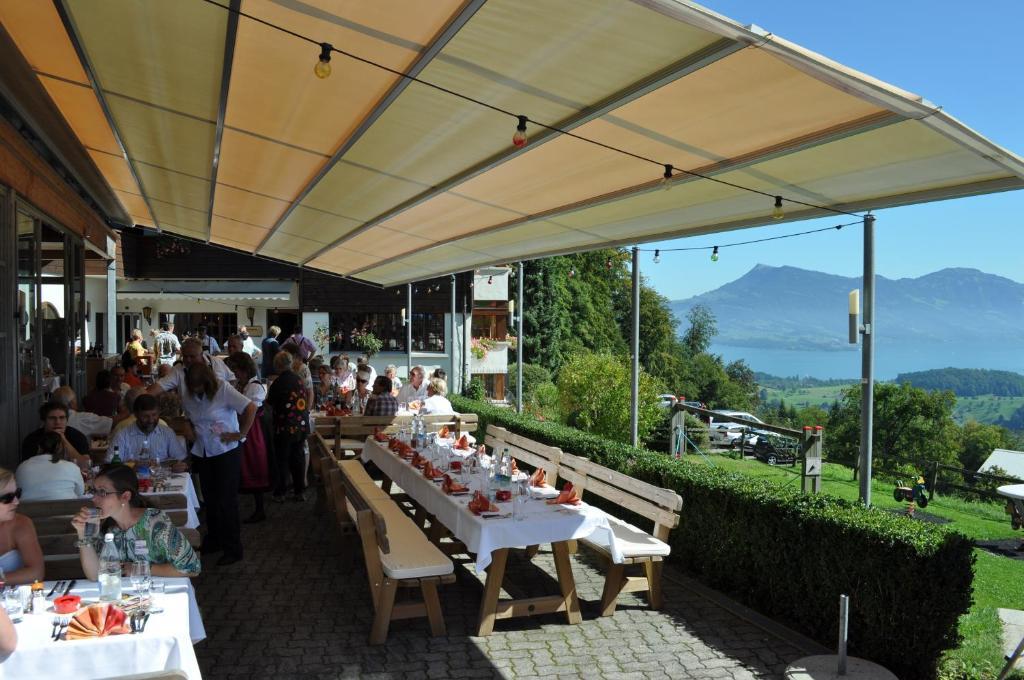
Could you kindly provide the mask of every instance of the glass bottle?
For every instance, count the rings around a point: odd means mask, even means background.
[[[98,576],[101,601],[114,602],[120,601],[122,588],[121,579],[122,568],[119,553],[113,539],[113,534],[108,532],[104,537],[104,544],[100,556],[98,571]]]

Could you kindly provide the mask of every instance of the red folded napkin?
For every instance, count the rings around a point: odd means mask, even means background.
[[[424,463],[423,471],[423,475],[429,479],[435,479],[444,476],[444,473],[437,469],[428,461]]]
[[[438,433],[438,438],[444,439],[450,437],[450,432],[448,426],[443,426]]]
[[[547,501],[547,504],[561,504],[578,505],[581,501],[579,495],[570,482],[566,482],[558,497]]]
[[[463,434],[453,448],[461,450],[469,450],[470,447],[467,435]]]
[[[444,479],[442,483],[441,488],[444,493],[449,494],[468,491],[469,488],[453,480],[449,475],[445,474]]]
[[[95,604],[80,611],[70,620],[65,637],[69,640],[123,634],[130,632],[129,626],[125,625],[126,615],[121,609],[110,604]]]
[[[421,468],[425,466],[429,462],[418,453],[419,452],[414,452],[411,459],[411,463],[414,467]]]
[[[499,508],[495,505],[484,495],[477,491],[469,502],[467,507],[475,514],[478,515],[484,512],[498,512]]]
[[[539,487],[547,486],[546,479],[546,472],[544,468],[538,467],[533,473],[530,478],[529,481],[530,486]]]
[[[388,437],[381,428],[375,426],[373,436],[376,441],[381,443],[390,441]]]
[[[512,457],[511,462],[511,474],[515,474],[519,472],[516,459]]]

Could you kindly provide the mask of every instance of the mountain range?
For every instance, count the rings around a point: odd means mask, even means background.
[[[717,318],[718,334],[714,342],[733,346],[769,349],[826,350],[848,349],[848,292],[862,287],[861,277],[845,277],[788,266],[776,267],[758,264],[743,276],[719,288],[688,299],[672,301],[669,305],[678,319],[680,335],[688,327],[687,314],[697,303],[708,307]],[[891,343],[911,346],[915,343],[977,343],[989,346],[1007,343],[1024,348],[1024,284],[974,269],[948,268],[916,278],[890,279],[876,276],[876,337]]]

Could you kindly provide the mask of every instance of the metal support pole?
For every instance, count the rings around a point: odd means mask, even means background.
[[[840,598],[840,612],[839,629],[837,674],[844,677],[847,673],[847,647],[848,633],[849,611],[849,596],[841,593]]]
[[[407,379],[411,381],[412,359],[412,283],[407,284],[406,342],[407,352]]]
[[[449,339],[450,345],[449,353],[451,374],[449,380],[450,390],[457,384],[456,377],[461,371],[456,371],[456,350],[457,346],[456,337],[456,277],[453,273],[450,277],[451,294],[450,292],[450,335]]]
[[[523,317],[524,313],[524,266],[520,260],[517,270],[517,315],[516,319],[517,333],[517,389],[516,394],[517,412],[522,413],[523,409],[523,387],[524,337],[523,331],[524,327]]]
[[[631,336],[632,358],[631,389],[631,442],[633,446],[638,446],[638,419],[639,397],[639,350],[640,306],[640,282],[639,249],[635,245],[632,249],[632,331]]]
[[[860,500],[866,506],[871,507],[872,450],[873,422],[873,362],[875,329],[873,323],[875,303],[874,240],[874,216],[869,214],[864,217],[863,270],[863,317],[862,376],[860,464]]]

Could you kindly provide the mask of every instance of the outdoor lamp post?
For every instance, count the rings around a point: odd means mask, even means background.
[[[143,306],[142,313],[144,318],[148,325],[152,325],[152,315],[153,309],[149,306]]]
[[[254,325],[255,308],[251,306],[246,308],[246,312],[249,323],[249,325]]]

